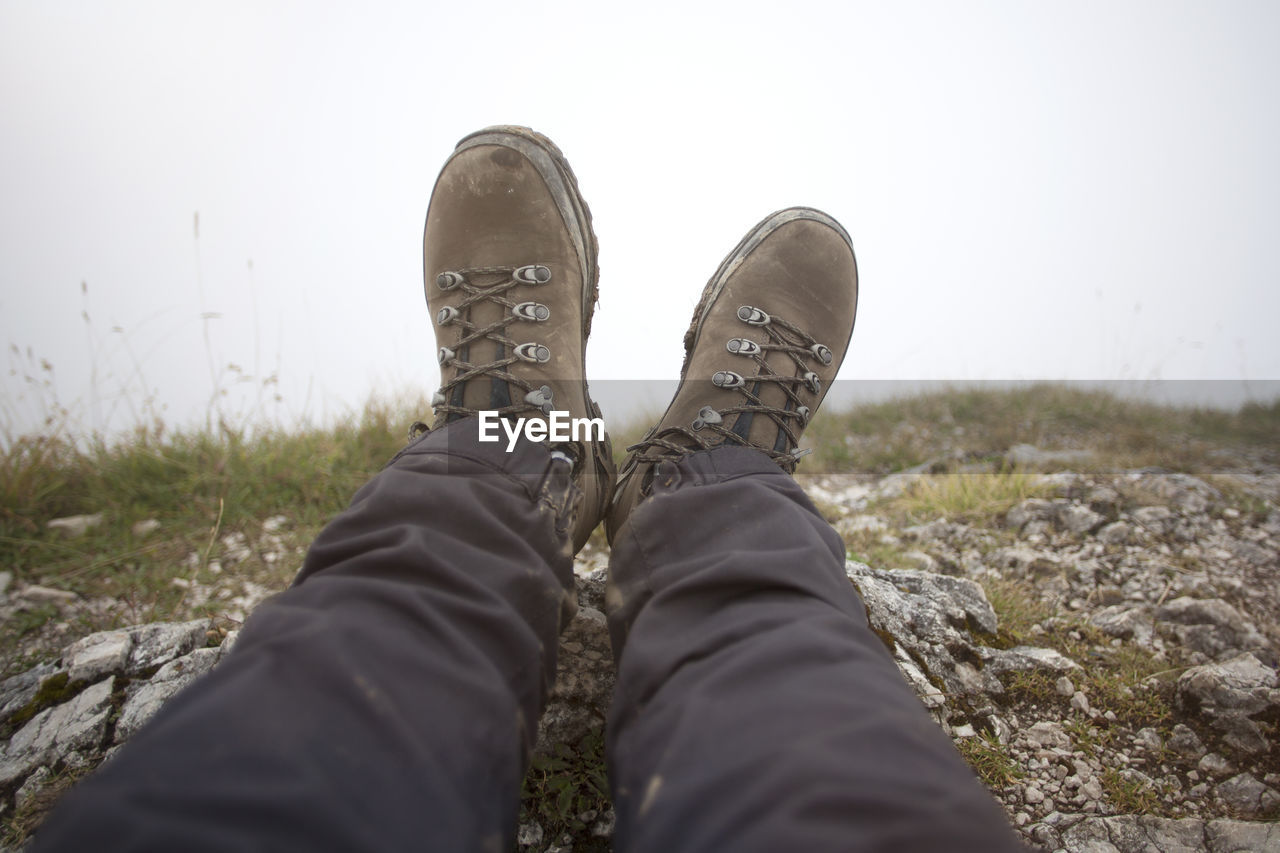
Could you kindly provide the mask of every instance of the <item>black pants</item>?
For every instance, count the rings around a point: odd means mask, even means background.
[[[167,705],[117,756],[69,794],[37,836],[38,850],[511,850],[522,774],[555,668],[556,639],[573,581],[567,526],[577,495],[566,467],[539,445],[479,444],[468,420],[421,437],[372,480],[318,537],[293,588],[258,607],[226,661]],[[911,693],[867,621],[843,568],[844,546],[793,480],[756,451],[729,446],[659,466],[654,496],[639,506],[613,548],[610,628],[619,662],[618,685],[608,726],[608,753],[617,817],[615,849],[631,851],[858,850],[1017,850],[1000,811]]]

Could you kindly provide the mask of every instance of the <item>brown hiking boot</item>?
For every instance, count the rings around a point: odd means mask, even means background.
[[[820,404],[847,351],[855,319],[858,286],[856,264],[850,237],[834,218],[814,209],[792,208],[771,215],[753,229],[724,261],[706,286],[685,339],[686,356],[677,393],[659,423],[637,444],[629,447],[606,523],[611,542],[636,504],[649,494],[655,463],[729,443],[752,447],[766,453],[790,474],[805,451],[797,450],[801,433]]]
[[[434,426],[491,411],[492,431],[506,447],[508,438],[497,417],[512,425],[519,417],[546,422],[554,415],[568,420],[600,418],[600,410],[590,398],[585,377],[585,344],[597,295],[597,245],[589,211],[567,162],[553,142],[525,127],[491,127],[464,138],[441,170],[431,198],[424,233],[424,272],[426,296],[436,330],[442,385],[433,398]],[[546,442],[573,459],[575,481],[584,494],[573,531],[575,551],[583,545],[605,510],[615,475],[608,438],[595,430],[579,431],[579,441]]]

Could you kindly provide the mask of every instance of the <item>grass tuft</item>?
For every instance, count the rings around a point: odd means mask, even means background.
[[[957,748],[970,766],[988,789],[997,792],[1002,790],[1025,776],[1025,772],[1019,763],[1009,756],[1007,749],[1003,746],[990,734],[984,734],[979,736],[964,738],[957,743]]]
[[[995,473],[965,473],[922,476],[911,485],[904,496],[893,501],[890,507],[900,510],[910,521],[920,522],[941,518],[969,523],[988,523],[1001,516],[1011,508],[1027,498],[1043,496],[1049,491],[1036,476],[1019,471],[1003,471]]]

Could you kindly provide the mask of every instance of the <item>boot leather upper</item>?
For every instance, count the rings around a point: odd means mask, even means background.
[[[858,280],[855,258],[847,234],[825,215],[796,208],[767,218],[727,257],[706,288],[685,338],[686,356],[679,389],[654,433],[659,435],[666,426],[691,426],[705,405],[717,410],[749,405],[741,391],[714,386],[711,378],[720,370],[740,374],[765,406],[788,407],[788,397],[779,384],[751,382],[764,371],[752,358],[728,350],[731,339],[744,339],[762,344],[769,338],[762,328],[745,323],[739,316],[739,308],[752,307],[795,325],[832,352],[829,365],[816,358],[803,358],[804,369],[783,353],[764,353],[766,365],[775,373],[798,377],[808,370],[816,374],[821,384],[817,394],[800,385],[792,385],[801,401],[814,413],[827,393],[847,350],[855,318]],[[624,465],[607,524],[611,539],[641,496],[646,473],[653,465],[635,464],[630,457]],[[778,446],[779,424],[763,413],[726,414],[722,426],[744,432],[741,443],[759,447]],[[798,419],[786,419],[797,438],[804,428]]]
[[[512,358],[512,345],[535,343],[547,347],[550,359],[543,364],[518,360],[502,369],[535,388],[550,387],[554,408],[574,418],[594,418],[600,413],[589,398],[584,375],[584,350],[596,293],[595,241],[587,213],[565,162],[557,166],[558,150],[543,138],[521,129],[492,129],[465,140],[443,168],[432,193],[424,233],[424,273],[426,297],[439,346],[454,349],[457,361],[441,365],[441,385],[464,373],[458,362],[479,365]],[[547,320],[516,319],[491,334],[507,342],[484,338],[458,347],[463,331],[458,324],[440,325],[437,319],[442,307],[460,308],[466,293],[460,288],[442,289],[437,279],[444,272],[464,272],[474,285],[506,280],[505,272],[474,273],[465,271],[516,268],[539,264],[550,270],[550,281],[518,285],[502,296],[510,303],[536,302],[550,310]],[[583,507],[573,533],[575,549],[581,546],[600,517],[612,483],[613,469],[608,442],[590,442],[577,448],[576,481],[583,492]],[[475,412],[524,405],[525,389],[490,375],[480,375],[459,386],[460,398],[448,393],[449,402]],[[499,324],[513,313],[511,307],[485,299],[461,308],[463,320],[480,329]],[[517,417],[546,419],[529,406]],[[435,426],[445,421],[438,411]],[[541,170],[533,158],[542,159]]]

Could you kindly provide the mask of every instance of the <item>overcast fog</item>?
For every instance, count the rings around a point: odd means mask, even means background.
[[[524,123],[548,134],[567,154],[595,216],[603,278],[587,366],[595,380],[660,379],[679,374],[682,335],[704,282],[747,229],[772,210],[798,203],[826,209],[852,233],[863,279],[857,326],[842,380],[1216,379],[1248,396],[1280,376],[1280,252],[1280,5],[1268,2],[686,3],[123,3],[2,2],[0,12],[0,341],[7,349],[0,428],[32,429],[56,400],[83,429],[114,430],[153,410],[173,424],[202,423],[211,412],[281,422],[330,417],[362,404],[370,393],[434,389],[438,376],[421,283],[421,229],[433,179],[459,137],[492,123]]]

